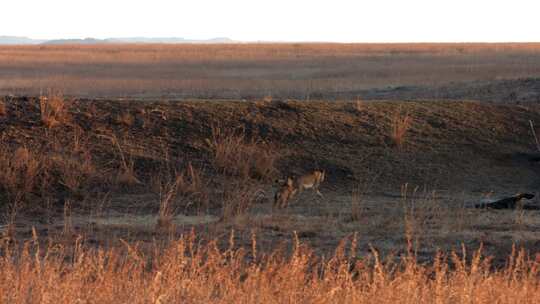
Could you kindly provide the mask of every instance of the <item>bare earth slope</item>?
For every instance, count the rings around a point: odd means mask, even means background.
[[[512,195],[518,192],[536,192],[540,183],[539,167],[529,158],[537,156],[528,121],[540,124],[540,107],[535,104],[497,104],[469,101],[441,102],[434,100],[407,102],[329,102],[269,101],[247,102],[220,101],[146,102],[73,100],[68,109],[70,120],[50,128],[44,125],[38,102],[31,98],[5,98],[5,113],[0,119],[0,131],[3,147],[27,147],[39,154],[53,159],[58,154],[76,155],[74,145],[85,146],[99,174],[99,178],[89,180],[82,188],[92,195],[69,192],[69,180],[62,179],[55,190],[65,194],[53,196],[48,201],[59,213],[59,222],[51,221],[63,230],[62,208],[68,198],[76,207],[82,196],[81,212],[96,204],[93,199],[107,197],[108,214],[145,214],[156,214],[160,199],[153,187],[156,181],[153,175],[165,159],[173,166],[189,163],[201,171],[204,179],[211,180],[209,188],[209,209],[199,209],[200,225],[192,220],[181,222],[180,229],[189,229],[194,225],[212,235],[234,228],[249,240],[249,231],[257,229],[262,246],[274,246],[296,231],[323,252],[334,247],[339,239],[355,232],[364,233],[361,249],[369,251],[368,243],[390,251],[402,247],[405,233],[414,228],[424,241],[425,255],[430,256],[436,248],[453,248],[461,242],[474,245],[484,242],[491,253],[502,253],[499,249],[509,250],[512,242],[518,241],[533,247],[540,243],[539,224],[535,211],[526,215],[510,212],[495,212],[462,208],[469,200],[478,200],[491,192],[496,196]],[[328,177],[321,190],[326,196],[319,200],[309,192],[296,199],[289,210],[271,211],[272,190],[271,177],[248,181],[264,190],[265,199],[254,203],[248,210],[249,215],[210,224],[207,215],[222,217],[226,209],[222,204],[227,197],[228,185],[235,185],[237,177],[225,175],[215,167],[208,143],[213,137],[212,128],[243,133],[246,141],[253,141],[277,152],[276,171],[270,171],[272,178],[301,174],[316,168],[325,169]],[[156,237],[156,231],[119,228],[118,223],[107,225],[95,219],[92,227],[111,232],[94,235],[98,243],[107,233],[127,233],[126,238],[149,239]],[[118,186],[108,176],[124,168],[124,162],[135,171],[138,181],[131,186]],[[395,118],[410,117],[411,123],[400,148],[391,136]],[[34,216],[26,219],[21,226],[21,233],[28,234],[30,225],[37,225]],[[175,211],[182,213],[190,207],[181,199]],[[75,226],[83,230],[88,220],[86,215]],[[49,185],[53,184],[55,173],[48,176]],[[45,231],[55,231],[48,226]]]
[[[534,143],[528,120],[540,122],[540,108],[534,104],[519,105],[482,103],[472,101],[442,102],[426,100],[415,102],[364,102],[360,103],[340,102],[245,102],[211,101],[162,102],[150,103],[111,101],[77,101],[71,110],[75,116],[75,121],[94,142],[95,149],[114,150],[100,134],[106,132],[119,132],[136,148],[142,159],[152,153],[158,141],[166,142],[178,156],[203,163],[208,163],[208,156],[203,148],[213,126],[244,129],[247,136],[268,142],[282,150],[283,154],[279,161],[281,174],[297,173],[318,167],[328,170],[331,181],[337,183],[353,183],[366,177],[377,176],[382,182],[380,187],[395,189],[406,182],[444,189],[488,190],[493,188],[526,189],[537,186],[534,166],[524,154],[535,152]],[[11,142],[31,140],[42,140],[47,129],[40,124],[38,103],[14,98],[7,106],[20,116],[0,119],[0,128],[5,139]],[[397,114],[411,116],[412,124],[405,136],[404,145],[400,150],[391,139],[392,121]],[[134,120],[130,126],[122,122],[122,116],[126,113]],[[55,132],[71,132],[68,125],[64,130]]]

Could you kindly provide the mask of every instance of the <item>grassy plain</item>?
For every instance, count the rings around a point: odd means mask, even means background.
[[[465,45],[278,45],[152,46],[44,46],[0,48],[0,92],[10,95],[0,98],[0,202],[2,239],[0,245],[0,301],[7,303],[445,303],[537,303],[540,296],[539,281],[540,211],[474,209],[475,203],[528,191],[538,196],[530,202],[538,205],[539,158],[533,134],[540,123],[539,44]],[[275,179],[325,169],[327,178],[321,187],[323,199],[308,190],[292,200],[290,209],[272,208]]]
[[[472,81],[494,81],[502,79],[537,77],[540,73],[540,43],[524,44],[240,44],[194,45],[128,45],[0,46],[0,94],[38,94],[50,88],[62,90],[65,95],[80,97],[184,98],[188,97],[249,99],[267,96],[302,99],[347,98],[366,97],[368,89],[409,86],[438,86],[454,82],[465,83]]]

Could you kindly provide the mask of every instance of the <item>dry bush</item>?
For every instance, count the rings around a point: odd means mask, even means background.
[[[50,129],[69,122],[70,120],[69,107],[70,109],[70,102],[66,101],[61,93],[49,93],[48,96],[40,96],[39,101],[40,107],[41,119],[45,126]]]
[[[160,185],[159,200],[159,209],[157,222],[155,227],[159,230],[169,228],[172,223],[172,219],[177,211],[175,206],[174,201],[177,195],[179,187],[183,182],[183,178],[181,175],[177,175],[175,179],[165,182]]]
[[[254,205],[263,201],[265,197],[263,190],[255,185],[251,184],[249,180],[242,180],[240,181],[232,181],[225,184],[223,190],[222,196],[219,199],[221,203],[222,215],[222,220],[227,220],[242,215],[247,214]]]
[[[143,184],[138,178],[135,172],[134,166],[134,162],[132,158],[128,158],[117,137],[114,133],[110,136],[101,135],[104,137],[110,139],[112,144],[117,148],[120,159],[120,171],[117,173],[115,182],[119,185],[128,187],[131,186]]]
[[[167,183],[171,180],[176,180],[178,185],[176,187],[179,194],[185,197],[196,196],[196,197],[203,196],[207,196],[208,191],[206,182],[204,179],[203,172],[195,167],[190,162],[186,167],[178,171],[170,168],[161,169],[161,172],[151,177],[151,182],[154,191],[160,192],[163,186],[164,182]]]
[[[3,303],[249,303],[463,303],[540,303],[539,273],[540,262],[522,250],[514,250],[509,257],[505,268],[493,271],[489,258],[483,257],[481,249],[474,252],[469,259],[467,253],[436,254],[433,263],[418,263],[412,252],[397,261],[383,259],[374,248],[368,257],[356,259],[354,242],[343,241],[333,256],[323,259],[315,256],[310,248],[296,240],[290,254],[278,251],[263,254],[256,251],[256,242],[249,247],[236,248],[232,237],[228,248],[219,248],[216,241],[200,243],[193,234],[172,242],[164,248],[157,247],[145,252],[137,246],[124,242],[125,248],[95,249],[81,246],[79,241],[73,248],[53,245],[41,249],[37,237],[25,244],[19,253],[6,246],[0,259],[0,296]]]
[[[358,221],[364,218],[365,211],[367,210],[364,200],[364,196],[372,191],[376,182],[377,182],[379,175],[369,176],[361,176],[357,186],[352,190],[351,199],[351,221]]]
[[[187,201],[186,208],[194,205],[199,210],[202,208],[207,210],[209,202],[209,195],[208,182],[204,179],[203,175],[202,170],[195,168],[190,162],[185,169],[179,175],[180,181],[179,188],[179,192],[186,201]]]
[[[42,169],[42,161],[37,155],[25,147],[20,147],[13,151],[3,146],[0,150],[0,195],[3,193],[6,197],[7,201],[12,204],[19,204],[23,202],[25,198],[34,188],[39,182],[39,175]]]
[[[126,111],[119,114],[117,115],[116,119],[117,123],[124,125],[127,127],[130,127],[134,125],[135,119],[134,115],[129,112],[130,111]]]
[[[153,190],[157,192],[159,196],[159,208],[158,227],[168,227],[174,215],[178,210],[182,206],[186,212],[188,208],[194,208],[198,211],[204,210],[207,211],[209,207],[209,191],[207,182],[204,179],[202,171],[195,168],[190,162],[184,170],[176,171],[172,171],[168,168],[161,170],[161,172],[151,177],[151,183]]]
[[[28,149],[24,147],[20,147],[14,151],[3,147],[0,150],[0,210],[6,211],[7,228],[4,235],[10,237],[13,235],[13,225],[19,211],[27,205],[28,201],[28,196],[40,185],[41,181],[42,161],[33,153]]]
[[[66,188],[73,194],[81,194],[82,190],[90,186],[94,180],[98,177],[98,173],[93,161],[90,152],[84,153],[58,153],[50,154],[49,157],[50,162],[49,165],[52,170],[58,172],[59,179],[59,183]]]
[[[402,113],[401,108],[399,108],[394,114],[391,120],[391,132],[390,136],[393,141],[400,151],[403,147],[406,139],[406,135],[411,126],[412,122],[412,116],[410,116],[409,112]]]
[[[403,209],[403,225],[405,235],[409,238],[413,238],[414,237],[418,239],[426,236],[428,231],[432,228],[440,226],[448,216],[449,210],[441,202],[437,197],[435,192],[421,191],[417,188],[412,189],[412,191],[409,191],[408,184],[402,185],[401,194],[401,206]]]
[[[244,130],[227,130],[217,127],[212,127],[212,137],[206,141],[212,154],[214,166],[219,170],[226,174],[238,176],[244,179],[248,177],[266,180],[271,180],[277,171],[275,167],[276,160],[279,158],[279,154],[274,147],[269,144],[253,139],[247,139]]]
[[[18,211],[22,208],[26,209],[33,208],[46,208],[51,201],[62,201],[66,199],[82,200],[90,188],[99,180],[100,174],[95,166],[89,153],[77,154],[73,153],[47,152],[49,153],[34,152],[38,149],[29,149],[25,147],[20,147],[14,150],[5,147],[0,149],[0,195],[1,201],[7,202],[8,212]]]

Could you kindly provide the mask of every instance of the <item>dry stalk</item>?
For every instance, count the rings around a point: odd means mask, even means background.
[[[47,96],[40,96],[39,101],[40,106],[41,120],[47,128],[51,129],[66,123],[70,122],[69,108],[71,105],[69,102],[65,101],[63,95],[60,93],[54,93],[50,92]]]
[[[250,177],[265,180],[271,180],[277,171],[274,166],[280,154],[270,144],[252,139],[248,140],[243,129],[237,130],[226,130],[214,126],[212,129],[212,137],[206,140],[209,149],[212,154],[214,166],[225,174],[237,176],[243,179]]]
[[[411,126],[412,122],[412,116],[406,111],[403,115],[401,108],[395,112],[392,118],[391,123],[391,137],[396,146],[400,151],[404,146],[405,142],[407,133]]]

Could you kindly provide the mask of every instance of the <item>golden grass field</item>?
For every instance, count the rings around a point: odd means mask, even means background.
[[[367,89],[415,85],[430,86],[447,84],[451,82],[490,81],[513,78],[538,77],[540,70],[540,43],[524,44],[272,44],[165,45],[134,45],[0,46],[0,94],[39,94],[50,88],[62,90],[65,95],[85,97],[178,98],[190,97],[247,99],[258,98],[269,95],[282,98],[313,99],[342,97],[351,98],[362,97]]]
[[[530,203],[540,205],[538,197],[540,152],[534,139],[540,124],[537,44],[400,45],[283,45],[163,46],[45,46],[0,48],[0,162],[0,303],[537,303],[540,298],[540,212],[536,210],[495,210],[474,208],[475,203],[525,192],[537,195]],[[303,174],[321,168],[327,176],[320,189],[323,198],[308,189],[291,200],[289,209],[272,208],[277,179]],[[160,95],[164,79],[195,78],[202,68],[207,73],[197,94],[174,82],[170,100]],[[320,97],[307,98],[300,83],[313,79],[315,69],[326,78],[316,85]],[[329,87],[348,78],[348,90],[361,90],[367,99],[337,94]],[[378,89],[392,85],[405,86],[378,96]],[[374,71],[360,83],[361,66]],[[51,77],[59,72],[71,75],[60,82]],[[240,93],[227,96],[221,88],[231,88]],[[108,77],[126,80],[122,88]],[[374,73],[386,64],[388,75]],[[35,81],[39,78],[44,89],[41,95]],[[283,78],[283,82],[267,82],[271,77]],[[331,74],[350,68],[351,74]],[[298,72],[305,67],[314,69],[307,74]],[[149,83],[138,82],[145,77],[153,77]],[[243,85],[252,92],[244,96]],[[393,71],[401,71],[400,81]]]

